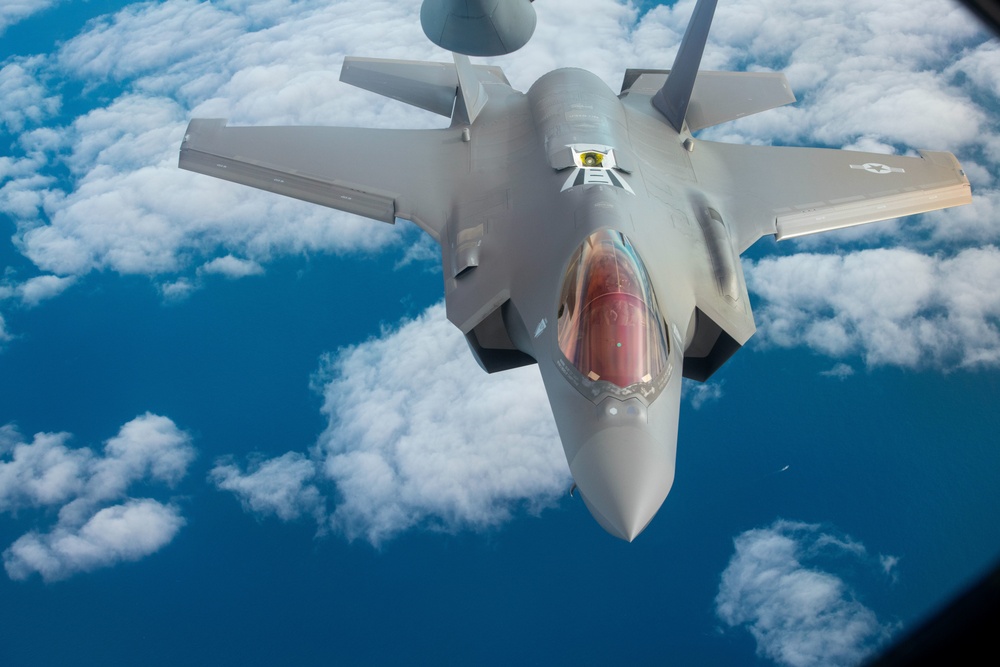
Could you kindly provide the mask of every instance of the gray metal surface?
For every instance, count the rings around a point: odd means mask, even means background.
[[[768,72],[729,72],[699,71],[691,95],[685,120],[688,131],[692,132],[791,103],[796,100],[783,73]],[[626,70],[622,92],[652,96],[663,86],[669,74],[670,70]]]
[[[473,56],[494,56],[511,53],[525,45],[532,35],[536,24],[536,16],[529,0],[424,0],[421,9],[421,24],[425,34],[432,42],[450,51]]]
[[[739,255],[761,236],[791,237],[970,202],[969,182],[952,155],[936,151],[905,157],[819,149],[732,145],[695,140],[690,131],[790,102],[793,98],[782,75],[697,72],[713,0],[702,3],[672,71],[685,73],[678,84],[662,70],[629,70],[621,97],[584,69],[561,69],[543,76],[525,93],[511,89],[501,73],[456,56],[454,65],[348,59],[344,80],[439,113],[451,107],[452,126],[438,130],[373,130],[334,128],[236,128],[217,120],[192,120],[181,149],[180,167],[389,222],[398,217],[415,221],[441,245],[447,317],[463,332],[477,361],[489,373],[537,362],[573,477],[592,515],[611,534],[630,541],[650,522],[672,485],[682,376],[707,380],[756,330]],[[667,350],[646,373],[647,345],[649,326],[661,326]],[[609,255],[590,243],[617,238],[628,252]],[[653,101],[658,97],[686,113],[670,121]],[[573,257],[593,257],[582,272]],[[645,291],[634,289],[640,275]]]
[[[689,103],[698,73],[699,66],[718,0],[700,0],[693,11],[692,17],[678,50],[670,75],[652,99],[653,106],[660,111],[675,130],[679,132],[683,131]]]

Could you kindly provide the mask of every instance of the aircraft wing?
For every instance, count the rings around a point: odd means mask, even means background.
[[[411,220],[438,240],[444,227],[456,178],[469,171],[468,144],[462,141],[461,130],[398,130],[322,127],[227,127],[224,119],[196,119],[191,121],[181,147],[179,164],[182,168],[390,223],[399,218]]]
[[[762,236],[772,234],[779,240],[970,203],[971,189],[966,175],[952,154],[944,152],[920,151],[920,158],[827,149],[737,145],[702,141],[696,143],[691,159],[700,180],[724,184],[718,194],[729,197],[733,208],[726,219],[741,253]]]

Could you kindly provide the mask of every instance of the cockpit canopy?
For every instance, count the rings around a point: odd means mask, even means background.
[[[650,279],[641,260],[626,237],[619,232],[605,228],[589,236],[574,253],[564,276],[558,315],[558,339],[560,350],[582,375],[592,382],[608,382],[622,389],[655,383],[668,366],[668,341],[663,319],[657,306]]]

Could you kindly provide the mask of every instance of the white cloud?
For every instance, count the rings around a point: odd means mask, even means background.
[[[817,525],[778,520],[769,527],[746,531],[734,539],[735,552],[721,577],[719,591],[715,601],[717,616],[730,627],[745,626],[756,640],[757,654],[789,667],[829,667],[856,665],[889,637],[895,626],[878,620],[876,614],[861,602],[843,578],[815,565],[821,561],[847,562],[844,571],[853,571],[859,563],[872,566],[862,545],[850,539],[829,533]]]
[[[964,250],[952,257],[931,257],[906,249],[874,249],[839,255],[801,254],[747,262],[748,285],[763,301],[755,308],[758,323],[757,344],[790,347],[804,346],[834,357],[861,354],[869,366],[893,365],[912,368],[936,368],[940,369],[996,367],[1000,362],[1000,295],[994,287],[1000,280],[1000,250],[993,246]]]
[[[0,511],[12,512],[24,507],[37,507],[61,504],[84,492],[85,480],[94,457],[90,449],[71,449],[65,445],[70,436],[66,433],[37,433],[30,444],[23,442],[11,425],[0,428],[0,451],[8,461],[0,461]]]
[[[550,504],[568,488],[568,470],[538,371],[532,366],[487,376],[474,362],[460,333],[445,318],[443,305],[437,305],[392,334],[345,350],[328,360],[325,371],[323,412],[330,421],[317,446],[324,463],[324,473],[335,481],[342,500],[333,512],[333,523],[351,537],[362,535],[374,543],[425,521],[449,530],[465,527],[481,528],[505,522],[515,508],[525,506],[535,511]]]
[[[37,124],[48,118],[58,111],[61,101],[58,95],[49,95],[43,85],[36,79],[34,71],[42,64],[43,59],[39,57],[25,59],[17,59],[0,68],[0,99],[5,100],[0,110],[0,130],[5,130],[12,134],[17,134],[22,130],[27,122]],[[0,33],[2,33],[3,10],[0,6]]]
[[[190,438],[168,418],[147,413],[123,425],[116,436],[108,440],[101,455],[88,448],[69,448],[69,433],[38,433],[27,443],[11,425],[0,428],[0,512],[14,513],[25,509],[59,509],[56,525],[47,533],[33,531],[21,537],[4,552],[4,565],[12,578],[23,579],[36,571],[47,581],[65,578],[75,573],[112,565],[121,560],[135,560],[155,551],[169,542],[184,523],[177,508],[151,499],[136,500],[126,496],[133,484],[155,482],[171,486],[181,481],[195,455]]]
[[[259,263],[249,260],[240,259],[231,255],[217,258],[207,263],[200,267],[199,272],[207,274],[213,274],[222,275],[229,278],[240,278],[255,275],[261,275],[265,272],[263,268]]]
[[[62,580],[78,573],[110,566],[123,561],[136,561],[157,551],[170,542],[185,522],[178,508],[147,499],[131,499],[125,503],[100,509],[79,528],[60,525],[50,533],[43,534],[31,532],[21,537],[3,553],[4,565],[9,576],[16,580],[26,579],[36,572],[47,582]]]
[[[164,283],[159,286],[161,294],[166,302],[178,302],[184,300],[200,287],[198,283],[183,277],[171,282]]]
[[[728,56],[722,67],[729,70],[743,62],[784,71],[801,102],[776,114],[765,114],[743,120],[737,125],[752,134],[766,126],[768,134],[789,143],[811,137],[839,147],[866,135],[877,135],[891,143],[904,143],[923,148],[951,147],[974,140],[986,115],[944,71],[965,48],[989,41],[981,26],[960,6],[938,0],[870,0],[846,4],[830,0],[793,4],[772,0],[757,0],[718,8],[708,51],[720,50]],[[963,127],[943,128],[933,120],[946,112],[966,121]]]
[[[205,3],[167,2],[131,6],[91,25],[47,62],[50,73],[82,78],[94,84],[109,80],[119,81],[127,92],[56,130],[59,153],[48,155],[50,169],[65,164],[74,176],[67,190],[56,189],[51,181],[25,175],[0,192],[0,207],[23,220],[18,234],[21,250],[40,268],[64,275],[78,275],[96,269],[152,275],[190,271],[221,251],[260,264],[278,253],[369,251],[399,243],[399,236],[391,227],[177,170],[177,152],[188,118],[200,114],[225,114],[235,122],[345,124],[376,120],[382,107],[396,109],[388,125],[426,123],[430,115],[395,104],[336,82],[344,41],[354,47],[376,43],[385,27],[372,19],[372,13],[409,23],[414,36],[421,34],[414,13],[419,5],[396,7],[397,3],[369,3],[363,9],[354,3],[270,3],[268,11],[252,10],[262,24],[247,20],[245,8],[227,9]],[[350,23],[365,24],[361,30],[347,29]],[[205,107],[194,114],[187,105]]]
[[[316,464],[302,454],[289,452],[279,457],[255,462],[245,474],[234,462],[219,461],[211,473],[211,479],[219,489],[232,492],[239,498],[246,510],[263,516],[274,515],[285,521],[292,521],[305,514],[314,517],[321,526],[325,520],[325,499],[317,487],[311,483],[320,473]]]
[[[891,577],[892,581],[894,582],[898,579],[897,571],[900,558],[892,555],[879,555],[879,561],[885,574]]]
[[[38,150],[28,156],[19,158],[0,157],[0,212],[8,214],[17,219],[34,219],[39,215],[48,188],[55,182],[54,178],[37,173],[46,166],[46,159]]]
[[[843,380],[854,375],[855,371],[850,365],[843,363],[838,363],[832,368],[826,371],[822,371],[820,374],[827,377],[832,377],[838,379]]]
[[[421,232],[411,223],[404,221],[400,225],[406,226],[409,241],[401,258],[394,264],[394,269],[398,270],[412,264],[425,264],[427,270],[440,273],[441,269],[441,250],[439,245],[428,235]],[[411,228],[416,234],[408,234]]]
[[[12,335],[8,330],[6,326],[6,322],[1,312],[0,314],[0,346],[4,343],[8,342],[13,339]]]
[[[697,410],[704,406],[705,404],[717,401],[723,397],[722,382],[697,382],[685,379],[683,383],[683,397],[689,400],[693,408]]]
[[[7,28],[29,17],[34,14],[41,12],[57,4],[59,4],[60,0],[0,0],[0,35],[3,35]]]
[[[51,275],[45,275],[32,278],[17,286],[16,291],[25,306],[32,307],[43,301],[52,298],[60,294],[72,285],[75,281],[76,277],[62,277]]]
[[[41,269],[64,275],[79,275],[92,270],[111,269],[120,273],[154,275],[188,270],[196,261],[228,248],[252,262],[268,261],[273,255],[312,251],[341,252],[354,250],[369,251],[399,242],[399,234],[390,226],[182,171],[176,167],[177,152],[185,126],[184,113],[172,100],[123,97],[110,106],[79,118],[74,124],[70,152],[65,163],[79,175],[74,189],[69,194],[50,191],[48,182],[37,183],[36,198],[30,201],[24,187],[18,189],[21,211],[32,217],[40,204],[49,213],[49,225],[25,220],[19,234],[23,253]]]
[[[95,81],[105,80],[126,81],[152,73],[162,77],[187,77],[176,69],[179,63],[191,68],[197,64],[217,57],[216,53],[245,34],[249,26],[247,20],[235,12],[219,8],[216,3],[196,2],[192,0],[175,0],[156,4],[137,3],[127,6],[113,15],[103,17],[89,25],[83,32],[63,45],[58,54],[59,65],[84,80]]]
[[[309,457],[292,453],[252,464],[247,473],[228,460],[218,462],[211,476],[219,488],[234,492],[249,511],[287,519],[323,515],[329,502],[328,525],[351,540],[361,537],[376,545],[418,525],[451,532],[466,529],[478,530],[500,525],[522,510],[535,513],[552,504],[569,488],[568,470],[537,368],[529,367],[487,376],[474,362],[460,333],[446,320],[440,304],[380,338],[340,351],[326,359],[315,381],[324,398],[323,412],[330,422]]]

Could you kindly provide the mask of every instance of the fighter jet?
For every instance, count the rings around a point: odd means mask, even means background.
[[[756,331],[739,255],[764,235],[783,239],[969,203],[972,195],[966,175],[951,153],[920,151],[916,158],[826,149],[723,144],[694,138],[699,130],[795,101],[783,74],[698,71],[717,0],[699,1],[670,70],[629,69],[617,94],[595,75],[580,69],[559,69],[542,76],[525,92],[513,89],[499,67],[473,64],[467,56],[510,52],[528,40],[536,24],[530,0],[426,0],[421,13],[424,30],[433,41],[453,52],[453,63],[346,58],[340,80],[450,118],[442,129],[395,130],[324,127],[231,127],[219,119],[192,119],[180,150],[179,167],[389,223],[410,219],[440,244],[447,317],[464,335],[477,362],[488,374],[537,363],[575,484],[592,515],[610,534],[631,542],[655,516],[673,484],[682,378],[708,380]]]

